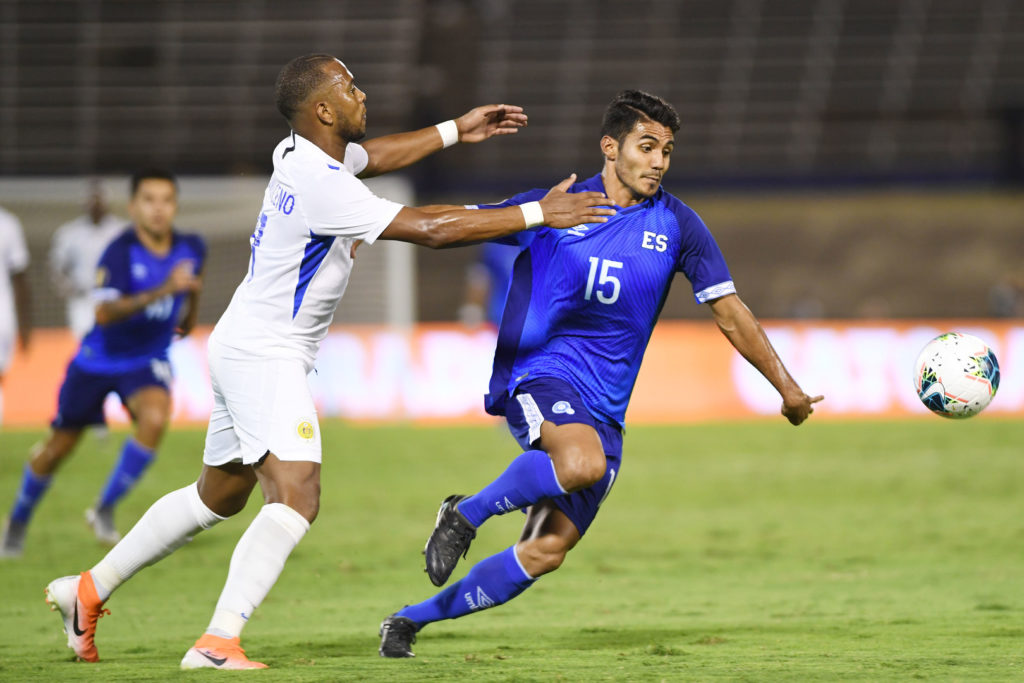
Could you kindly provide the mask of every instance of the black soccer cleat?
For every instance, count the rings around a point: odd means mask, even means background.
[[[466,556],[470,545],[476,534],[476,529],[457,509],[457,504],[468,496],[460,495],[447,496],[440,506],[435,527],[425,547],[426,571],[432,583],[436,586],[441,586],[448,580],[460,558]]]
[[[416,656],[411,650],[411,644],[416,642],[416,634],[419,629],[415,622],[407,618],[393,615],[385,619],[380,626],[379,634],[381,638],[379,653],[381,657],[392,658],[410,658]]]

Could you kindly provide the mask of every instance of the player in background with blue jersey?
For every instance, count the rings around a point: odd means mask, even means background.
[[[645,350],[676,272],[682,272],[691,283],[697,303],[708,303],[717,325],[737,350],[765,376],[782,395],[782,413],[794,426],[804,422],[822,396],[808,397],[788,373],[755,317],[738,297],[722,253],[698,214],[660,187],[668,168],[680,119],[674,109],[660,98],[638,91],[621,91],[605,112],[600,145],[605,161],[602,172],[571,187],[569,192],[605,191],[618,213],[605,223],[580,225],[563,232],[540,227],[511,236],[523,249],[516,262],[499,333],[486,410],[504,417],[524,452],[496,479],[472,496],[449,496],[441,505],[436,526],[425,549],[427,574],[436,586],[444,585],[480,527],[490,516],[524,508],[528,514],[519,543],[474,565],[464,578],[423,602],[400,609],[381,624],[381,656],[410,658],[417,631],[429,623],[456,618],[512,600],[545,574],[556,570],[587,530],[620,473],[625,412]],[[544,192],[535,189],[488,208],[511,206],[534,200]]]
[[[198,236],[178,232],[172,227],[177,208],[177,181],[169,171],[145,168],[132,176],[130,209],[134,224],[108,245],[97,266],[96,322],[70,363],[58,399],[57,413],[48,438],[34,449],[24,471],[21,486],[6,525],[0,553],[6,556],[20,556],[31,514],[48,487],[54,473],[78,443],[86,427],[105,423],[103,407],[107,394],[116,391],[133,419],[135,433],[125,441],[120,457],[94,507],[86,511],[87,519],[100,541],[111,544],[120,539],[113,520],[115,506],[136,483],[153,460],[171,413],[169,349],[174,333],[187,334],[195,323],[206,246]]]

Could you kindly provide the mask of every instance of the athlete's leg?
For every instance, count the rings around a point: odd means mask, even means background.
[[[136,484],[155,459],[155,453],[168,424],[171,408],[170,394],[164,386],[150,385],[138,389],[128,397],[125,403],[134,419],[135,429],[134,435],[125,440],[118,462],[112,470],[96,504],[95,513],[97,524],[106,524],[115,535],[113,527],[113,508]]]
[[[584,490],[601,480],[605,473],[605,449],[597,430],[599,425],[588,412],[576,390],[566,382],[551,378],[539,378],[522,384],[506,407],[509,429],[526,450],[495,480],[473,495],[467,497],[453,496],[445,500],[438,515],[437,522],[424,550],[427,575],[435,586],[441,586],[447,581],[458,562],[466,553],[479,525],[491,516],[530,506],[541,500],[558,497]],[[607,424],[601,428],[614,429]]]
[[[256,477],[251,467],[236,462],[217,466],[204,465],[198,481],[165,495],[153,504],[118,544],[91,570],[100,597],[103,601],[120,585],[142,568],[155,563],[189,541],[197,533],[241,511],[256,482]]]
[[[540,425],[540,449],[526,451],[515,460],[504,473],[477,493],[458,502],[458,511],[476,528],[490,516],[529,506],[540,500],[585,489],[601,479],[605,471],[605,454],[598,434],[592,425],[581,423],[569,423],[558,425],[545,419]]]
[[[35,508],[48,488],[54,473],[62,462],[72,451],[81,438],[83,430],[78,428],[72,429],[57,428],[52,430],[45,441],[35,446],[24,468],[22,480],[16,498],[4,527],[2,543],[0,541],[0,556],[9,557],[16,557],[21,554],[28,525]]]
[[[307,461],[284,461],[269,452],[264,459],[254,468],[264,494],[265,504],[237,544],[231,560],[228,576],[206,633],[219,638],[232,639],[238,638],[246,622],[265,597],[278,578],[290,553],[305,534],[318,512],[320,488],[320,463]]]
[[[81,659],[97,662],[99,658],[94,641],[97,621],[103,612],[103,605],[113,591],[142,568],[155,563],[189,541],[198,532],[241,510],[256,481],[252,468],[236,462],[214,467],[205,464],[199,482],[169,493],[153,504],[125,537],[93,568],[76,576],[61,577],[47,585],[47,602],[61,613],[69,645]],[[207,502],[200,496],[200,484]]]

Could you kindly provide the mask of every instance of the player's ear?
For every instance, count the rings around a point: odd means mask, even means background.
[[[318,119],[322,124],[330,126],[334,124],[334,113],[328,103],[324,101],[318,101],[315,106],[315,111]]]
[[[609,136],[606,135],[601,138],[600,145],[601,150],[606,159],[610,161],[615,161],[619,147],[618,141]]]

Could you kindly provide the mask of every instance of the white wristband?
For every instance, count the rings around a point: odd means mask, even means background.
[[[454,120],[450,120],[434,125],[441,136],[443,144],[443,148],[447,148],[459,142],[459,134],[457,126]]]
[[[526,224],[526,228],[530,228],[544,224],[545,220],[543,210],[538,201],[534,201],[519,205],[520,211],[521,209]]]

